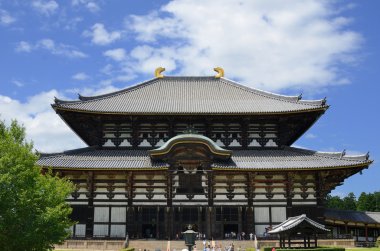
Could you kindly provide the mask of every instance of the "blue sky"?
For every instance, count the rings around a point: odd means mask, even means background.
[[[212,67],[223,66],[227,77],[249,86],[288,95],[303,94],[303,99],[319,99],[326,97],[331,106],[327,113],[294,145],[320,151],[341,151],[345,149],[348,154],[369,153],[376,162],[367,170],[346,180],[343,185],[335,189],[334,194],[344,195],[352,191],[358,196],[361,192],[380,191],[379,179],[380,175],[378,161],[380,157],[378,142],[379,109],[378,98],[380,75],[380,36],[378,30],[380,1],[297,1],[252,0],[232,1],[225,0],[211,1],[124,1],[86,0],[56,1],[52,0],[0,1],[0,110],[1,118],[8,122],[14,117],[25,125],[29,139],[33,140],[36,149],[48,152],[60,151],[85,146],[49,107],[55,96],[64,99],[75,99],[78,93],[85,95],[94,95],[120,89],[151,78],[156,67],[165,66],[167,75],[214,75]]]

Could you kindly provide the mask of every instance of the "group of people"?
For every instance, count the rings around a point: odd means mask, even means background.
[[[237,233],[236,233],[232,231],[231,232],[227,232],[224,234],[224,238],[226,239],[230,239],[247,240],[253,240],[255,235],[256,234],[250,233],[248,236],[245,232]]]

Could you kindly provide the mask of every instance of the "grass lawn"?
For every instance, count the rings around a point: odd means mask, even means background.
[[[374,247],[372,248],[346,248],[346,251],[380,251],[380,247]]]

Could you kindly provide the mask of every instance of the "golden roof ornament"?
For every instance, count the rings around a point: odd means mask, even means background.
[[[164,76],[165,75],[161,74],[164,70],[165,72],[165,68],[161,67],[157,67],[159,68],[156,68],[155,73],[155,78],[163,78]]]
[[[224,72],[223,68],[219,67],[215,67],[217,68],[214,68],[214,72],[215,71],[219,74],[215,75],[215,78],[219,78],[224,77]]]

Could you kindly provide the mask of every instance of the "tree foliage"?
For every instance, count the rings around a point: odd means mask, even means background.
[[[346,196],[342,198],[338,196],[334,196],[328,195],[326,198],[326,206],[329,208],[341,209],[346,210],[369,211],[375,211],[380,212],[380,192],[368,193],[362,192],[358,199],[356,199],[355,195],[351,192]]]
[[[6,126],[4,122],[0,121],[0,246],[2,251],[21,250],[51,250],[54,244],[62,242],[69,234],[68,228],[73,224],[68,217],[72,210],[65,200],[72,190],[72,185],[68,180],[57,177],[48,172],[44,175],[41,174],[41,169],[35,165],[38,156],[33,151],[31,143],[26,142],[25,137],[25,130],[14,120],[10,126]]]

